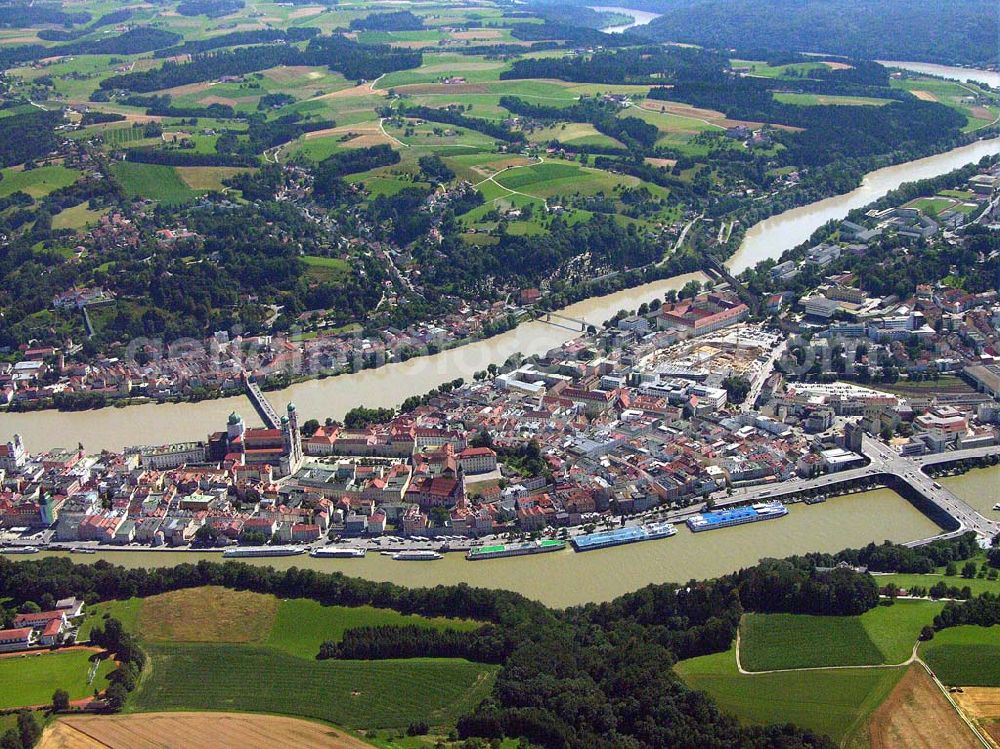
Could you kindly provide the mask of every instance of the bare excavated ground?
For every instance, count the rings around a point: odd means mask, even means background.
[[[872,749],[982,749],[972,732],[931,679],[921,665],[913,664],[883,703],[874,711],[869,722],[869,735]]]

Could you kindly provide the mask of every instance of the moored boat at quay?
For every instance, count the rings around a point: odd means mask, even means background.
[[[788,509],[778,500],[766,503],[759,503],[748,506],[743,506],[717,511],[710,511],[695,515],[687,519],[686,523],[689,529],[694,532],[723,528],[782,517],[788,514]]]
[[[496,544],[473,548],[466,553],[466,559],[476,561],[474,560],[494,559],[558,551],[566,547],[566,541],[551,539],[546,539],[523,544]]]
[[[366,554],[366,549],[360,548],[343,548],[325,547],[311,550],[309,556],[316,558],[364,558]]]
[[[397,561],[428,561],[439,560],[443,558],[442,554],[435,551],[434,550],[408,550],[392,553],[391,558]]]
[[[572,538],[571,542],[575,550],[579,552],[599,549],[638,542],[670,537],[676,534],[676,527],[670,522],[661,522],[638,526],[626,526],[610,530],[581,535]]]
[[[277,557],[301,555],[305,552],[305,548],[292,546],[260,546],[256,547],[241,547],[226,549],[223,553],[223,558]]]

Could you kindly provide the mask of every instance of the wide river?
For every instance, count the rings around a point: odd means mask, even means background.
[[[936,525],[906,501],[887,489],[833,498],[822,505],[791,505],[789,515],[777,520],[694,534],[681,525],[675,537],[578,554],[570,550],[532,556],[498,560],[469,562],[459,553],[448,553],[443,560],[431,562],[402,562],[371,552],[362,560],[314,559],[306,556],[241,560],[282,569],[293,567],[342,572],[358,577],[416,587],[465,582],[474,586],[511,589],[556,608],[610,599],[652,583],[681,582],[724,574],[755,563],[763,557],[779,557],[811,551],[833,551],[888,539],[899,542],[930,536],[940,531]],[[69,557],[84,564],[100,559],[132,567],[172,566],[179,563],[221,558],[219,553],[152,551],[122,551]]]

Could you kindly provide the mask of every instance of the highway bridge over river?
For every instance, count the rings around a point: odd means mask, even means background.
[[[850,485],[869,480],[877,481],[901,494],[942,526],[946,530],[935,536],[908,542],[907,546],[916,546],[974,531],[982,538],[991,539],[1000,532],[1000,521],[989,519],[923,472],[926,467],[1000,454],[1000,445],[914,457],[904,457],[876,439],[865,435],[862,445],[862,454],[870,461],[867,465],[805,479],[794,479],[774,484],[762,485],[736,490],[733,495],[715,502],[716,508],[762,501],[785,500],[818,490],[824,493],[835,493]],[[676,515],[689,515],[698,509],[691,507]]]

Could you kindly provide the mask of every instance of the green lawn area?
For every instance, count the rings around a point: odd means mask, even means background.
[[[173,167],[169,166],[119,161],[112,165],[111,172],[130,198],[146,198],[165,203],[181,203],[192,199],[198,194],[186,185]]]
[[[757,61],[737,59],[732,59],[729,64],[734,68],[749,68],[749,75],[771,78],[787,77],[791,74],[797,77],[807,77],[811,71],[829,69],[823,62],[806,62],[772,66],[763,61]]]
[[[89,639],[91,631],[95,625],[102,624],[104,619],[110,616],[119,620],[127,631],[136,632],[139,613],[143,599],[137,598],[132,598],[125,600],[119,600],[103,602],[85,606],[85,617],[78,634],[78,641],[85,642]]]
[[[984,627],[969,625],[945,629],[936,633],[934,639],[921,645],[920,655],[945,685],[1000,687],[1000,626]]]
[[[900,668],[848,669],[804,671],[754,675],[740,675],[736,668],[734,650],[682,661],[674,669],[689,686],[706,692],[713,697],[723,711],[733,714],[742,722],[748,724],[792,723],[828,735],[839,744],[864,724],[868,716],[886,697],[905,671]]]
[[[52,225],[54,229],[61,229],[65,228],[74,229],[81,229],[90,224],[96,224],[101,216],[107,213],[107,209],[91,210],[86,202],[64,210],[53,216]]]
[[[777,92],[773,95],[775,100],[784,103],[805,106],[828,105],[859,106],[881,106],[891,103],[891,100],[868,97],[818,94],[807,94],[783,92]]]
[[[368,626],[419,624],[440,629],[450,628],[465,631],[472,631],[483,625],[479,622],[458,619],[432,618],[403,614],[391,609],[379,609],[368,606],[356,607],[326,606],[308,599],[293,599],[280,602],[270,634],[266,640],[267,645],[301,657],[312,658],[324,640],[340,640],[347,629]]]
[[[901,663],[910,657],[913,647],[923,626],[931,624],[934,617],[945,607],[942,602],[897,600],[892,606],[880,605],[858,617],[867,635],[884,657],[883,662],[890,664]]]
[[[35,198],[43,197],[57,189],[68,186],[77,180],[81,173],[74,169],[70,169],[60,165],[51,165],[28,170],[16,170],[12,168],[0,170],[2,177],[0,181],[0,197],[5,197],[15,192],[22,191]]]
[[[349,273],[350,269],[350,265],[347,261],[340,258],[336,258],[321,256],[314,256],[306,255],[301,258],[306,265],[309,276],[318,280],[331,281],[338,279]]]
[[[152,659],[151,670],[130,704],[131,711],[194,710],[257,711],[304,716],[328,721],[353,729],[403,727],[418,719],[433,725],[449,725],[489,694],[498,667],[454,659],[422,659],[379,661],[317,661],[311,658],[298,658],[273,648],[226,644],[157,644],[146,647]]]
[[[741,624],[741,661],[744,668],[749,671],[841,665],[875,665],[883,662],[883,655],[869,637],[858,617],[811,616],[788,614],[747,614]]]
[[[237,642],[269,646],[303,658],[314,659],[323,640],[340,640],[345,630],[356,627],[390,625],[422,625],[440,629],[475,630],[483,624],[472,620],[402,614],[394,610],[371,607],[326,606],[308,599],[277,599],[273,596],[217,587],[181,589],[145,599],[138,598],[100,603],[87,607],[87,615],[81,627],[79,640],[89,639],[91,629],[109,616],[119,619],[127,630],[134,632],[147,643],[175,644],[179,642]]]
[[[102,689],[107,685],[106,676],[114,667],[114,662],[107,658],[101,662],[93,684],[88,684],[88,676],[91,666],[89,659],[95,652],[87,650],[69,650],[61,652],[45,652],[19,657],[8,657],[0,659],[0,709],[50,703],[55,690],[61,688],[66,690],[72,699],[81,699],[92,695],[94,689]]]
[[[922,627],[932,623],[934,617],[943,607],[943,603],[922,601],[898,601],[892,605],[881,605],[857,617],[784,614],[747,614],[741,622],[741,659],[744,669],[751,671],[813,667],[900,664],[908,659]]]
[[[879,587],[883,588],[891,582],[903,589],[919,586],[928,589],[940,582],[944,582],[947,586],[962,588],[968,586],[974,595],[989,592],[1000,595],[1000,579],[994,580],[976,577],[968,580],[959,574],[952,576],[945,575],[943,567],[930,574],[907,574],[901,573],[881,574],[873,576]],[[968,473],[965,477],[946,477],[940,480],[945,485],[961,497],[962,479],[970,477]],[[979,468],[974,476],[987,484],[991,479],[988,469],[982,469],[983,473],[978,473]],[[972,560],[981,568],[985,565],[985,555],[979,555]],[[995,500],[988,497],[984,504],[992,505]],[[960,572],[965,561],[957,563],[957,567]]]

